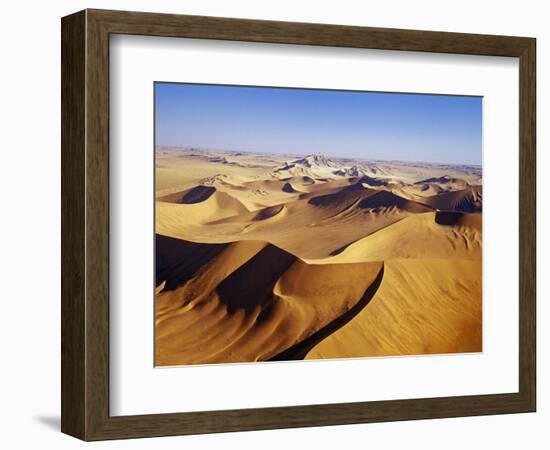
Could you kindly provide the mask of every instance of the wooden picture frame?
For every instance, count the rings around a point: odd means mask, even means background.
[[[114,439],[344,424],[526,412],[536,411],[536,334],[535,330],[536,270],[536,209],[535,38],[528,38],[344,26],[99,10],[86,10],[62,18],[62,365],[62,432],[86,440]],[[109,416],[109,35],[116,34],[193,38],[426,52],[519,57],[520,172],[519,235],[519,391],[514,393],[268,408],[130,416]]]

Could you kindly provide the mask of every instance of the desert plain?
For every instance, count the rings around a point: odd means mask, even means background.
[[[159,366],[222,363],[482,352],[482,174],[480,166],[351,159],[318,154],[302,155],[267,154],[192,148],[157,147],[155,153],[155,364]]]

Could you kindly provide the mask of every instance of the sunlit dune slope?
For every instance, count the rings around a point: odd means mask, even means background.
[[[315,346],[307,355],[307,359],[429,354],[433,353],[482,352],[482,301],[481,261],[469,261],[453,259],[404,259],[386,261],[383,280],[380,287],[371,301],[353,320]]]
[[[428,206],[402,198],[390,192],[366,188],[359,184],[339,188],[334,192],[301,199],[287,203],[254,211],[243,211],[243,205],[227,201],[211,200],[214,195],[201,203],[185,205],[157,202],[157,212],[156,229],[159,234],[185,240],[207,243],[218,243],[239,240],[259,240],[268,241],[302,258],[309,259],[324,258],[339,253],[341,249],[354,242],[380,230],[410,215],[434,210]]]
[[[298,196],[304,192],[302,188],[310,184],[309,180],[295,179],[288,179],[282,180],[269,178],[247,179],[241,179],[234,177],[223,176],[218,176],[206,182],[221,191],[226,192],[244,204],[249,210],[253,210],[295,200]]]
[[[161,201],[156,201],[156,226],[158,231],[164,227],[169,227],[177,228],[183,225],[196,225],[206,223],[213,220],[217,220],[237,214],[245,213],[249,211],[241,202],[225,192],[220,192],[214,188],[208,189],[191,192],[173,194]]]
[[[431,212],[420,214],[413,214],[343,248],[333,257],[315,261],[318,263],[345,263],[375,261],[384,261],[403,258],[438,258],[481,259],[481,215],[440,212]]]
[[[301,359],[312,347],[350,321],[366,306],[375,293],[383,277],[383,263],[371,263],[328,265],[316,265],[308,264],[275,246],[264,242],[247,241],[218,245],[177,242],[158,236],[157,247],[161,252],[171,247],[172,254],[163,259],[164,265],[160,273],[168,279],[162,280],[157,276],[157,285],[164,285],[164,289],[156,297],[156,365],[251,361],[275,359]],[[190,254],[197,255],[193,263],[188,262]]]

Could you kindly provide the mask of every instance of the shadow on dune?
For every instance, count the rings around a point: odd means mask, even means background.
[[[270,361],[303,360],[310,350],[316,345],[352,320],[357,314],[365,308],[372,299],[377,291],[382,281],[384,272],[384,266],[382,265],[381,269],[372,284],[367,288],[362,297],[352,308],[307,338],[283,351],[271,358]]]
[[[282,190],[284,192],[289,193],[293,193],[297,192],[289,182],[287,182],[283,185]]]
[[[187,191],[177,192],[160,197],[159,200],[164,202],[182,204],[193,204],[200,203],[208,199],[216,192],[216,188],[211,186],[199,185]]]
[[[229,313],[233,313],[239,309],[244,309],[248,314],[258,306],[267,308],[267,313],[264,309],[263,314],[268,314],[269,308],[269,303],[273,302],[273,290],[276,283],[279,279],[298,258],[273,245],[268,245],[247,262],[221,282],[216,289],[220,302],[225,304]]]
[[[200,185],[195,187],[187,192],[180,198],[179,203],[184,204],[192,204],[199,203],[206,200],[213,195],[216,190],[217,189],[211,186],[206,186]]]
[[[317,196],[309,199],[308,203],[314,206],[327,207],[334,207],[345,208],[355,204],[358,209],[365,209],[388,208],[395,207],[399,209],[415,213],[428,212],[434,210],[431,206],[403,198],[391,192],[383,190],[376,190],[365,188],[360,184],[354,184],[335,193],[326,195]]]
[[[387,186],[388,182],[387,181],[374,178],[365,175],[358,180],[358,184],[364,183],[371,186]]]
[[[432,207],[440,210],[466,212],[482,212],[482,186],[471,186],[469,188],[457,191],[446,192],[433,196],[425,198],[423,201]]]
[[[341,210],[346,208],[358,201],[369,197],[378,191],[364,188],[363,187],[357,188],[355,184],[346,188],[340,188],[335,192],[328,194],[319,195],[309,198],[308,204],[318,207],[323,207],[334,208]]]
[[[464,213],[460,212],[452,211],[437,211],[435,215],[435,222],[440,225],[454,226],[458,224],[464,216]]]
[[[278,214],[284,209],[284,205],[277,205],[275,206],[263,208],[257,212],[254,216],[253,220],[265,220],[275,216]]]
[[[403,198],[388,191],[378,191],[372,195],[361,200],[358,204],[359,208],[369,209],[389,207],[396,207],[400,209],[415,213],[419,213],[432,211],[432,208],[423,204]]]
[[[355,243],[361,239],[356,239],[356,240],[349,242],[342,246],[335,249],[330,252],[330,256],[334,256],[338,255],[348,248],[351,245]]]
[[[482,229],[482,217],[480,213],[471,213],[456,211],[437,211],[435,215],[435,222],[440,225],[449,226],[465,226],[481,231]]]
[[[155,243],[156,268],[155,270],[156,276],[155,285],[159,286],[163,281],[167,281],[163,290],[173,290],[180,286],[190,279],[204,266],[220,254],[229,244],[202,244],[164,236],[156,234]]]
[[[293,177],[281,178],[281,181],[294,182],[298,181],[299,183],[308,185],[315,184],[315,180],[312,178],[308,176],[295,176],[297,177]]]

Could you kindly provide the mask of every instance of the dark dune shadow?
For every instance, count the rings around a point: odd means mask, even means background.
[[[199,185],[187,192],[180,198],[179,203],[186,204],[192,204],[199,203],[208,199],[216,191],[216,187]]]
[[[216,192],[216,188],[211,186],[199,185],[189,190],[177,192],[160,197],[158,200],[165,202],[171,203],[184,204],[193,204],[202,202],[208,199]]]
[[[359,312],[365,308],[374,296],[382,281],[384,272],[384,267],[383,265],[372,284],[368,287],[360,300],[349,310],[307,338],[269,359],[273,361],[298,360],[304,359],[309,351],[316,345],[342,327],[354,318]]]
[[[296,260],[295,256],[273,245],[268,245],[237,270],[220,283],[216,289],[221,303],[225,304],[229,313],[232,313],[239,309],[243,309],[248,313],[258,306],[268,307],[273,298],[273,289],[276,282]]]
[[[253,220],[265,220],[269,218],[273,217],[278,214],[283,210],[284,206],[282,205],[277,205],[275,206],[263,208],[256,213]]]
[[[341,190],[338,192],[325,195],[316,196],[307,200],[312,206],[338,208],[342,211],[352,206],[358,209],[364,210],[380,208],[389,208],[394,207],[403,210],[415,213],[420,213],[433,211],[432,207],[426,204],[406,199],[388,191],[366,188],[359,184],[355,184]]]
[[[436,177],[432,177],[415,182],[412,184],[419,185],[420,185],[428,183],[443,183],[445,184],[453,182],[459,181],[458,179],[450,177],[446,175],[442,175],[444,176]]]
[[[482,212],[482,186],[472,186],[466,189],[456,191],[446,192],[425,198],[423,201],[429,205],[440,210],[464,212]]]
[[[330,252],[330,256],[335,256],[340,254],[341,253],[351,245],[358,241],[359,239],[352,241],[342,246],[335,249]]]
[[[348,186],[342,189],[342,191],[347,192],[359,191],[366,192],[370,192],[372,196],[373,191],[369,191],[368,188],[364,187],[362,183],[360,182],[354,182],[356,183],[352,183]]]
[[[358,180],[358,183],[363,183],[367,184],[371,186],[384,186],[389,185],[387,181],[371,177],[365,175]]]
[[[284,192],[289,193],[293,193],[297,192],[289,182],[287,182],[283,185],[282,190]]]
[[[56,431],[60,431],[61,429],[61,420],[60,416],[37,416],[33,418],[37,422],[52,430]]]
[[[201,268],[220,254],[230,244],[205,244],[192,242],[164,236],[156,234],[155,245],[156,263],[156,270],[155,277],[157,286],[164,281],[167,281],[163,290],[173,290],[182,285],[196,274]]]
[[[411,212],[418,213],[432,211],[433,208],[417,202],[409,200],[387,191],[379,191],[374,194],[360,201],[358,205],[359,208],[370,209],[388,207],[394,207]]]
[[[347,188],[341,189],[334,193],[318,195],[313,197],[308,200],[308,204],[319,207],[327,207],[344,209],[361,199],[371,196],[375,191],[364,188],[356,189],[353,185]]]
[[[464,217],[464,213],[455,211],[438,211],[435,215],[435,223],[442,225],[453,226],[459,223],[462,218]]]
[[[298,180],[301,184],[308,185],[310,185],[315,184],[315,180],[309,176],[303,175],[304,176],[299,176],[291,177],[281,178],[281,181],[289,182]]]

